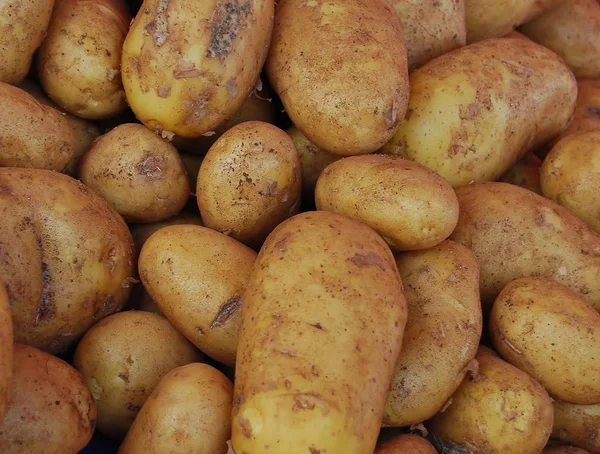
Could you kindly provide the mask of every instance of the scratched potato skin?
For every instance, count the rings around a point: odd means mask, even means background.
[[[0,282],[0,424],[1,424],[8,407],[12,385],[13,365],[13,331],[11,310],[4,283]]]
[[[381,445],[376,449],[374,454],[437,454],[437,452],[433,446],[425,439],[416,435],[409,434],[397,436]]]
[[[600,452],[600,404],[590,405],[577,405],[559,401],[554,401],[553,404],[555,416],[552,437],[562,442],[571,444],[595,454]]]
[[[367,226],[338,214],[318,211],[300,214],[282,223],[269,237],[262,248],[245,292],[237,360],[233,412],[233,448],[236,453],[259,454],[266,452],[269,446],[277,446],[277,452],[289,454],[321,453],[372,454],[375,448],[390,380],[401,345],[407,313],[400,277],[392,254],[385,242]]]
[[[255,85],[266,58],[272,31],[274,4],[273,0],[144,0],[124,43],[122,61],[123,82],[128,102],[138,119],[151,129],[162,132],[163,136],[170,137],[174,134],[184,137],[198,137],[213,131],[233,116],[247,99]]]

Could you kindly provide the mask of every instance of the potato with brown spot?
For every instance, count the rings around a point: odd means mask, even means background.
[[[515,185],[531,191],[541,195],[542,193],[540,179],[540,170],[543,162],[533,153],[528,153],[526,156],[514,164],[507,172],[503,174],[499,181]]]
[[[149,453],[174,454],[180,453],[211,454],[224,454],[228,451],[226,441],[230,438],[231,423],[230,423],[233,388],[231,381],[223,374],[209,365],[195,363],[173,369],[163,378],[146,401],[132,425],[123,443],[119,449],[119,454],[145,454]]]
[[[98,410],[97,428],[104,435],[114,439],[120,439],[124,437],[146,399],[166,374],[174,368],[202,360],[203,356],[190,342],[173,327],[167,319],[156,314],[142,311],[130,311],[112,315],[93,326],[82,339],[75,352],[73,364],[82,374],[85,382],[91,391]]]
[[[11,311],[8,296],[4,284],[0,281],[0,427],[8,408],[12,386],[13,364],[13,346],[14,340]]]
[[[373,454],[379,431],[387,392],[397,356],[400,350],[407,313],[400,277],[391,251],[375,231],[358,222],[335,213],[318,211],[300,214],[280,224],[263,245],[245,292],[237,360],[233,413],[232,449],[237,453],[263,453],[275,445],[278,452],[289,454],[324,453]]]
[[[558,401],[554,401],[553,404],[555,417],[552,438],[565,442],[586,450],[593,454],[600,453],[600,404],[590,405],[576,405]]]
[[[590,454],[589,452],[582,449],[570,446],[560,446],[556,445],[545,448],[542,454]]]
[[[437,454],[436,450],[426,439],[416,435],[406,434],[408,435],[401,435],[391,439],[381,445],[376,449],[374,454]]]
[[[80,452],[88,443],[92,437],[96,421],[96,408],[93,398],[80,373],[65,361],[27,345],[17,344],[14,347],[14,371],[12,382],[11,404],[0,427],[0,451],[4,454],[72,454]]]

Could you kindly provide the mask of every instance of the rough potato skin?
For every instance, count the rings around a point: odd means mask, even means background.
[[[267,55],[273,23],[274,5],[273,0],[208,0],[199,2],[194,0],[145,0],[134,21],[124,44],[122,61],[124,85],[128,102],[138,118],[149,128],[160,131],[166,136],[198,137],[215,130],[233,116],[247,99],[257,81]]]
[[[433,446],[425,439],[419,436],[407,434],[398,436],[388,441],[381,445],[376,449],[374,454],[437,454],[437,452]]]
[[[126,108],[125,97],[120,73],[121,51],[131,18],[124,3],[120,0],[57,0],[46,38],[41,46],[37,56],[37,68],[40,81],[44,90],[54,102],[70,113],[86,119],[102,119],[117,115]]]
[[[474,367],[473,360],[477,351],[482,331],[482,314],[479,296],[479,265],[473,253],[465,247],[451,241],[446,241],[428,250],[399,254],[396,259],[404,286],[409,316],[404,334],[402,350],[397,361],[385,408],[384,425],[400,427],[415,425],[432,417],[446,404],[463,380],[468,371]]]
[[[145,454],[154,452],[164,454],[190,453],[199,454],[225,454],[227,450],[227,441],[230,437],[230,422],[233,386],[230,380],[220,372],[209,365],[194,363],[174,369],[163,378],[146,401],[132,425],[119,449],[119,454]]]
[[[542,454],[590,454],[589,452],[582,449],[570,446],[551,446],[546,448],[545,448]]]
[[[134,271],[134,252],[133,241],[125,223],[98,195],[74,179],[55,172],[31,169],[0,168],[0,275],[4,278],[12,310],[16,342],[28,344],[52,353],[62,352],[70,346],[97,321],[120,309],[127,299]]]
[[[531,191],[541,195],[542,193],[540,179],[540,170],[543,162],[533,153],[528,153],[526,156],[514,164],[499,180],[499,181],[515,185]]]
[[[450,238],[472,249],[479,261],[481,269],[480,289],[484,313],[488,312],[500,291],[512,280],[524,277],[543,277],[552,279],[570,288],[589,305],[600,311],[600,236],[566,209],[530,191],[506,183],[489,182],[471,185],[457,190],[460,209],[460,215],[457,227]]]
[[[11,311],[8,298],[4,284],[0,281],[0,426],[7,411],[10,398],[13,370],[13,331]]]
[[[11,403],[4,420],[0,427],[0,451],[4,454],[74,454],[80,452],[88,443],[93,435],[96,419],[96,407],[90,391],[85,384],[80,373],[65,361],[27,345],[15,344],[14,349],[14,371],[12,385]]]
[[[380,427],[387,390],[401,344],[407,314],[400,277],[391,252],[385,243],[373,230],[358,222],[334,213],[316,211],[300,214],[282,223],[269,237],[262,248],[245,293],[237,361],[233,413],[232,447],[236,453],[258,454],[265,452],[268,446],[277,446],[277,451],[288,454],[322,453],[373,454]]]
[[[552,438],[565,442],[586,450],[593,454],[600,453],[600,404],[592,405],[576,405],[558,401],[553,401],[554,413],[554,425],[552,434]]]
[[[437,172],[456,188],[474,182],[496,180],[527,152],[551,139],[563,130],[570,120],[575,105],[577,90],[575,78],[563,61],[552,52],[528,40],[508,38],[489,40],[462,48],[437,58],[414,72],[410,75],[411,93],[408,115],[392,139],[383,147],[383,152],[419,162]]]
[[[266,68],[272,86],[281,99],[286,111],[294,124],[317,147],[334,154],[345,156],[374,152],[389,140],[405,115],[409,93],[406,50],[401,25],[393,9],[386,0],[282,0],[278,3],[272,41]]]

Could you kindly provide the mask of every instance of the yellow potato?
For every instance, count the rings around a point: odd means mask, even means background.
[[[585,405],[576,405],[558,401],[553,402],[555,416],[552,437],[556,439],[590,451],[590,453],[600,453],[600,404],[584,406]]]
[[[524,372],[503,361],[485,347],[481,347],[476,357],[479,362],[479,372],[477,376],[465,378],[458,390],[452,397],[452,402],[446,410],[438,414],[430,423],[430,429],[433,436],[442,446],[446,445],[453,452],[466,452],[474,454],[539,454],[546,444],[552,431],[553,411],[551,399],[542,386]]]
[[[139,257],[139,274],[145,289],[166,317],[191,341],[202,351],[218,361],[232,366],[235,362],[244,289],[254,265],[256,255],[254,251],[233,239],[207,228],[187,225],[165,227],[154,234],[145,242]]]
[[[374,454],[437,454],[437,452],[433,446],[425,439],[416,435],[400,435],[382,444],[376,449]]]
[[[37,68],[40,81],[44,90],[60,107],[77,116],[89,119],[101,119],[117,115],[126,108],[125,97],[120,73],[121,51],[126,34],[129,27],[130,17],[123,0],[57,0],[47,36],[37,54]]]
[[[8,296],[4,284],[0,281],[0,432],[3,418],[7,411],[11,392],[11,383],[13,372],[13,330],[11,312]]]
[[[275,445],[278,453],[294,454],[321,453],[372,454],[377,440],[389,383],[400,348],[407,315],[400,277],[392,253],[376,232],[358,222],[334,213],[316,211],[301,214],[284,222],[269,236],[262,249],[244,295],[234,395],[232,444],[236,453],[263,453]]]
[[[153,313],[141,311],[129,311],[112,315],[93,326],[82,339],[75,352],[73,364],[81,373],[95,400],[98,412],[97,429],[106,436],[117,439],[124,437],[146,399],[165,375],[174,368],[203,360],[202,354],[177,331],[165,318]]]
[[[189,0],[144,0],[124,43],[122,60],[123,80],[128,102],[138,118],[148,127],[170,138],[174,134],[186,137],[198,137],[214,131],[238,111],[254,87],[266,58],[272,30],[274,2],[266,0],[197,1]]]
[[[79,452],[89,443],[94,430],[96,419],[96,407],[90,391],[86,386],[80,373],[70,365],[58,358],[30,346],[18,344],[14,346],[14,372],[12,382],[11,402],[4,420],[0,426],[0,451],[4,454],[74,454]]]
[[[226,454],[227,448],[226,442],[230,437],[230,424],[233,386],[227,377],[209,365],[194,363],[174,369],[163,378],[143,405],[119,450],[119,454],[143,454],[152,453],[171,454],[182,453],[207,454]]]
[[[166,220],[153,223],[139,224],[133,224],[129,226],[135,244],[135,248],[138,255],[146,241],[157,231],[165,227],[173,225],[202,225],[202,222],[200,218],[196,213],[183,212]]]
[[[406,52],[401,25],[396,13],[386,0],[280,0],[277,8],[272,42],[266,66],[266,70],[274,90],[279,96],[291,120],[306,137],[319,148],[338,155],[347,156],[374,152],[390,139],[405,115],[409,93]]]
[[[534,153],[529,153],[523,158],[514,164],[507,172],[503,174],[499,181],[519,186],[541,195],[540,170],[542,162]]]
[[[370,155],[345,158],[334,163],[326,168],[319,178],[315,192],[316,207],[320,210],[333,211],[361,221],[378,232],[392,248],[399,251],[424,249],[435,246],[448,237],[454,229],[458,220],[459,207],[455,192],[446,181],[434,172],[425,167],[413,162],[382,155]]]
[[[527,40],[501,38],[470,45],[435,59],[412,73],[410,78],[411,90],[409,113],[390,142],[383,148],[383,152],[419,162],[437,172],[456,188],[475,182],[497,179],[527,152],[551,139],[567,126],[574,109],[577,91],[575,78],[563,61],[551,51]]]
[[[551,446],[546,448],[545,448],[542,454],[589,454],[589,452],[575,447],[567,446]]]

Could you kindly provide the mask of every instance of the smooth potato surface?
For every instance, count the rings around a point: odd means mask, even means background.
[[[381,445],[376,449],[374,454],[437,454],[437,452],[433,446],[425,439],[416,435],[400,435],[388,441]]]
[[[592,405],[576,405],[558,401],[554,401],[553,404],[555,416],[552,437],[559,440],[587,450],[591,453],[600,453],[600,404]]]
[[[8,407],[10,399],[13,370],[13,331],[11,311],[8,296],[4,284],[0,283],[0,427]]]

